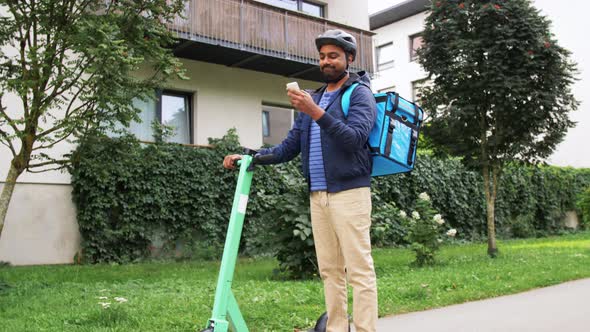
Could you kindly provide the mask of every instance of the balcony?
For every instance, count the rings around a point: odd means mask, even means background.
[[[170,30],[176,33],[179,41],[174,50],[176,56],[184,58],[220,64],[290,77],[316,81],[322,81],[318,65],[318,53],[313,40],[326,30],[339,28],[348,32],[357,38],[358,48],[357,58],[351,65],[351,71],[362,70],[373,73],[372,32],[351,27],[317,17],[268,5],[251,0],[191,0],[186,3],[184,17],[178,17],[169,26]]]

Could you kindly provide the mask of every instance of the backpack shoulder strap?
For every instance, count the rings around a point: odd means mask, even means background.
[[[341,100],[341,107],[345,118],[347,117],[350,104],[350,98],[354,89],[360,84],[358,83],[353,83],[343,94]]]

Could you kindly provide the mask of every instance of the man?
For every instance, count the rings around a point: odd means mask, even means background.
[[[369,80],[364,72],[357,74],[347,72],[349,65],[355,58],[357,49],[356,40],[352,35],[340,30],[328,30],[315,40],[319,55],[320,68],[327,84],[311,95],[303,90],[289,90],[287,94],[293,107],[301,112],[284,142],[269,149],[260,150],[260,154],[274,154],[274,159],[270,163],[282,163],[292,159],[301,153],[303,173],[309,183],[312,226],[315,246],[320,274],[323,281],[328,317],[327,332],[348,332],[347,303],[347,278],[353,289],[353,320],[357,332],[376,331],[377,299],[376,281],[370,243],[371,207],[370,183],[371,179],[371,161],[367,143],[368,137],[376,117],[375,101],[369,86]],[[360,83],[351,94],[348,116],[344,116],[341,106],[341,97],[344,91],[355,82]],[[224,158],[224,168],[233,169],[235,161],[240,155],[231,155]]]

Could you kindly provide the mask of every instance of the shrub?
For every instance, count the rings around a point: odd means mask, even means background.
[[[71,170],[73,193],[82,240],[83,256],[81,262],[125,262],[143,259],[152,255],[154,240],[162,244],[164,254],[189,258],[219,258],[225,238],[238,173],[223,169],[221,162],[224,155],[242,151],[234,129],[222,138],[209,140],[214,149],[194,148],[168,143],[142,145],[134,137],[106,138],[87,138],[75,151]],[[375,178],[372,187],[373,212],[372,241],[378,246],[408,245],[409,219],[400,218],[400,210],[409,211],[423,209],[418,198],[420,192],[429,192],[432,209],[444,215],[445,225],[456,229],[462,241],[485,237],[485,207],[481,186],[481,176],[467,169],[454,159],[441,160],[426,154],[420,154],[416,168],[412,173]],[[280,271],[295,277],[311,276],[316,273],[316,263],[309,214],[308,188],[299,170],[299,159],[289,163],[257,168],[253,180],[239,254],[251,256],[276,256],[279,262]],[[497,228],[510,236],[524,236],[532,232],[542,235],[559,232],[561,217],[566,211],[575,209],[576,195],[590,185],[590,170],[577,170],[569,168],[541,167],[514,164],[509,166],[501,177],[497,205]]]
[[[371,242],[373,246],[382,247],[399,246],[407,244],[406,238],[407,234],[407,226],[404,219],[400,215],[400,210],[396,207],[395,203],[382,202],[377,194],[373,191],[373,208],[372,215],[371,238]]]
[[[425,193],[421,193],[415,207],[414,211],[409,215],[402,213],[402,217],[408,220],[409,225],[407,238],[411,248],[414,252],[416,256],[414,264],[418,266],[431,265],[435,264],[435,256],[443,240],[441,232],[441,227],[445,222],[441,215],[437,213],[432,207],[432,203],[429,195]],[[456,236],[456,230],[452,229],[447,232],[447,236]]]
[[[264,232],[268,237],[266,249],[272,251],[279,262],[278,272],[284,277],[301,279],[317,274],[317,263],[310,218],[309,195],[308,187],[297,168],[298,162],[274,166],[268,169],[274,171],[279,175],[280,193],[272,195],[261,188],[258,195],[261,200],[261,207],[266,217]]]
[[[534,227],[534,216],[531,214],[520,214],[509,220],[507,225],[506,230],[509,234],[507,234],[509,238],[527,238],[536,236],[536,231]]]
[[[586,229],[590,228],[590,187],[588,187],[585,191],[579,194],[577,203],[577,207],[581,215],[582,219],[582,227]]]

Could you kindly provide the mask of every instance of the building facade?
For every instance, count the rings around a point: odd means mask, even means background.
[[[231,128],[236,127],[242,146],[259,147],[264,143],[273,144],[280,142],[292,125],[294,115],[285,92],[285,84],[297,80],[301,88],[312,89],[321,85],[314,38],[327,29],[340,28],[352,33],[359,42],[359,53],[351,70],[373,71],[372,36],[369,32],[368,1],[350,0],[187,0],[184,15],[173,22],[169,27],[180,38],[173,51],[184,63],[189,80],[170,81],[163,90],[154,92],[158,98],[153,102],[137,102],[143,122],[131,124],[129,130],[142,140],[153,141],[150,123],[154,120],[176,127],[171,141],[187,144],[207,144],[210,137],[221,137]],[[71,197],[70,174],[54,171],[37,174],[25,173],[19,177],[9,208],[0,242],[0,261],[6,261],[16,265],[71,263],[79,247],[80,237],[76,220],[76,212]],[[2,146],[0,150],[0,182],[6,178],[10,160],[10,152]],[[5,94],[3,102],[12,114],[19,113],[18,98]],[[55,147],[51,152],[55,154],[66,153],[76,147],[66,143]],[[136,75],[146,75],[147,70]]]
[[[377,34],[374,39],[375,49],[375,77],[372,88],[376,91],[394,90],[407,99],[416,100],[418,87],[429,82],[426,81],[427,74],[415,60],[415,50],[420,47],[422,41],[420,37],[431,0],[408,0],[370,15],[370,29]],[[590,140],[590,86],[590,72],[589,67],[590,50],[580,41],[585,39],[584,33],[590,28],[590,23],[584,16],[590,7],[590,3],[583,1],[570,1],[567,6],[551,0],[534,0],[533,4],[552,21],[552,31],[561,45],[572,52],[572,58],[578,65],[579,79],[573,86],[574,95],[581,103],[577,112],[572,113],[572,119],[577,122],[576,127],[569,130],[564,140],[547,161],[550,164],[559,166],[590,167],[590,152],[581,150],[580,143]]]

